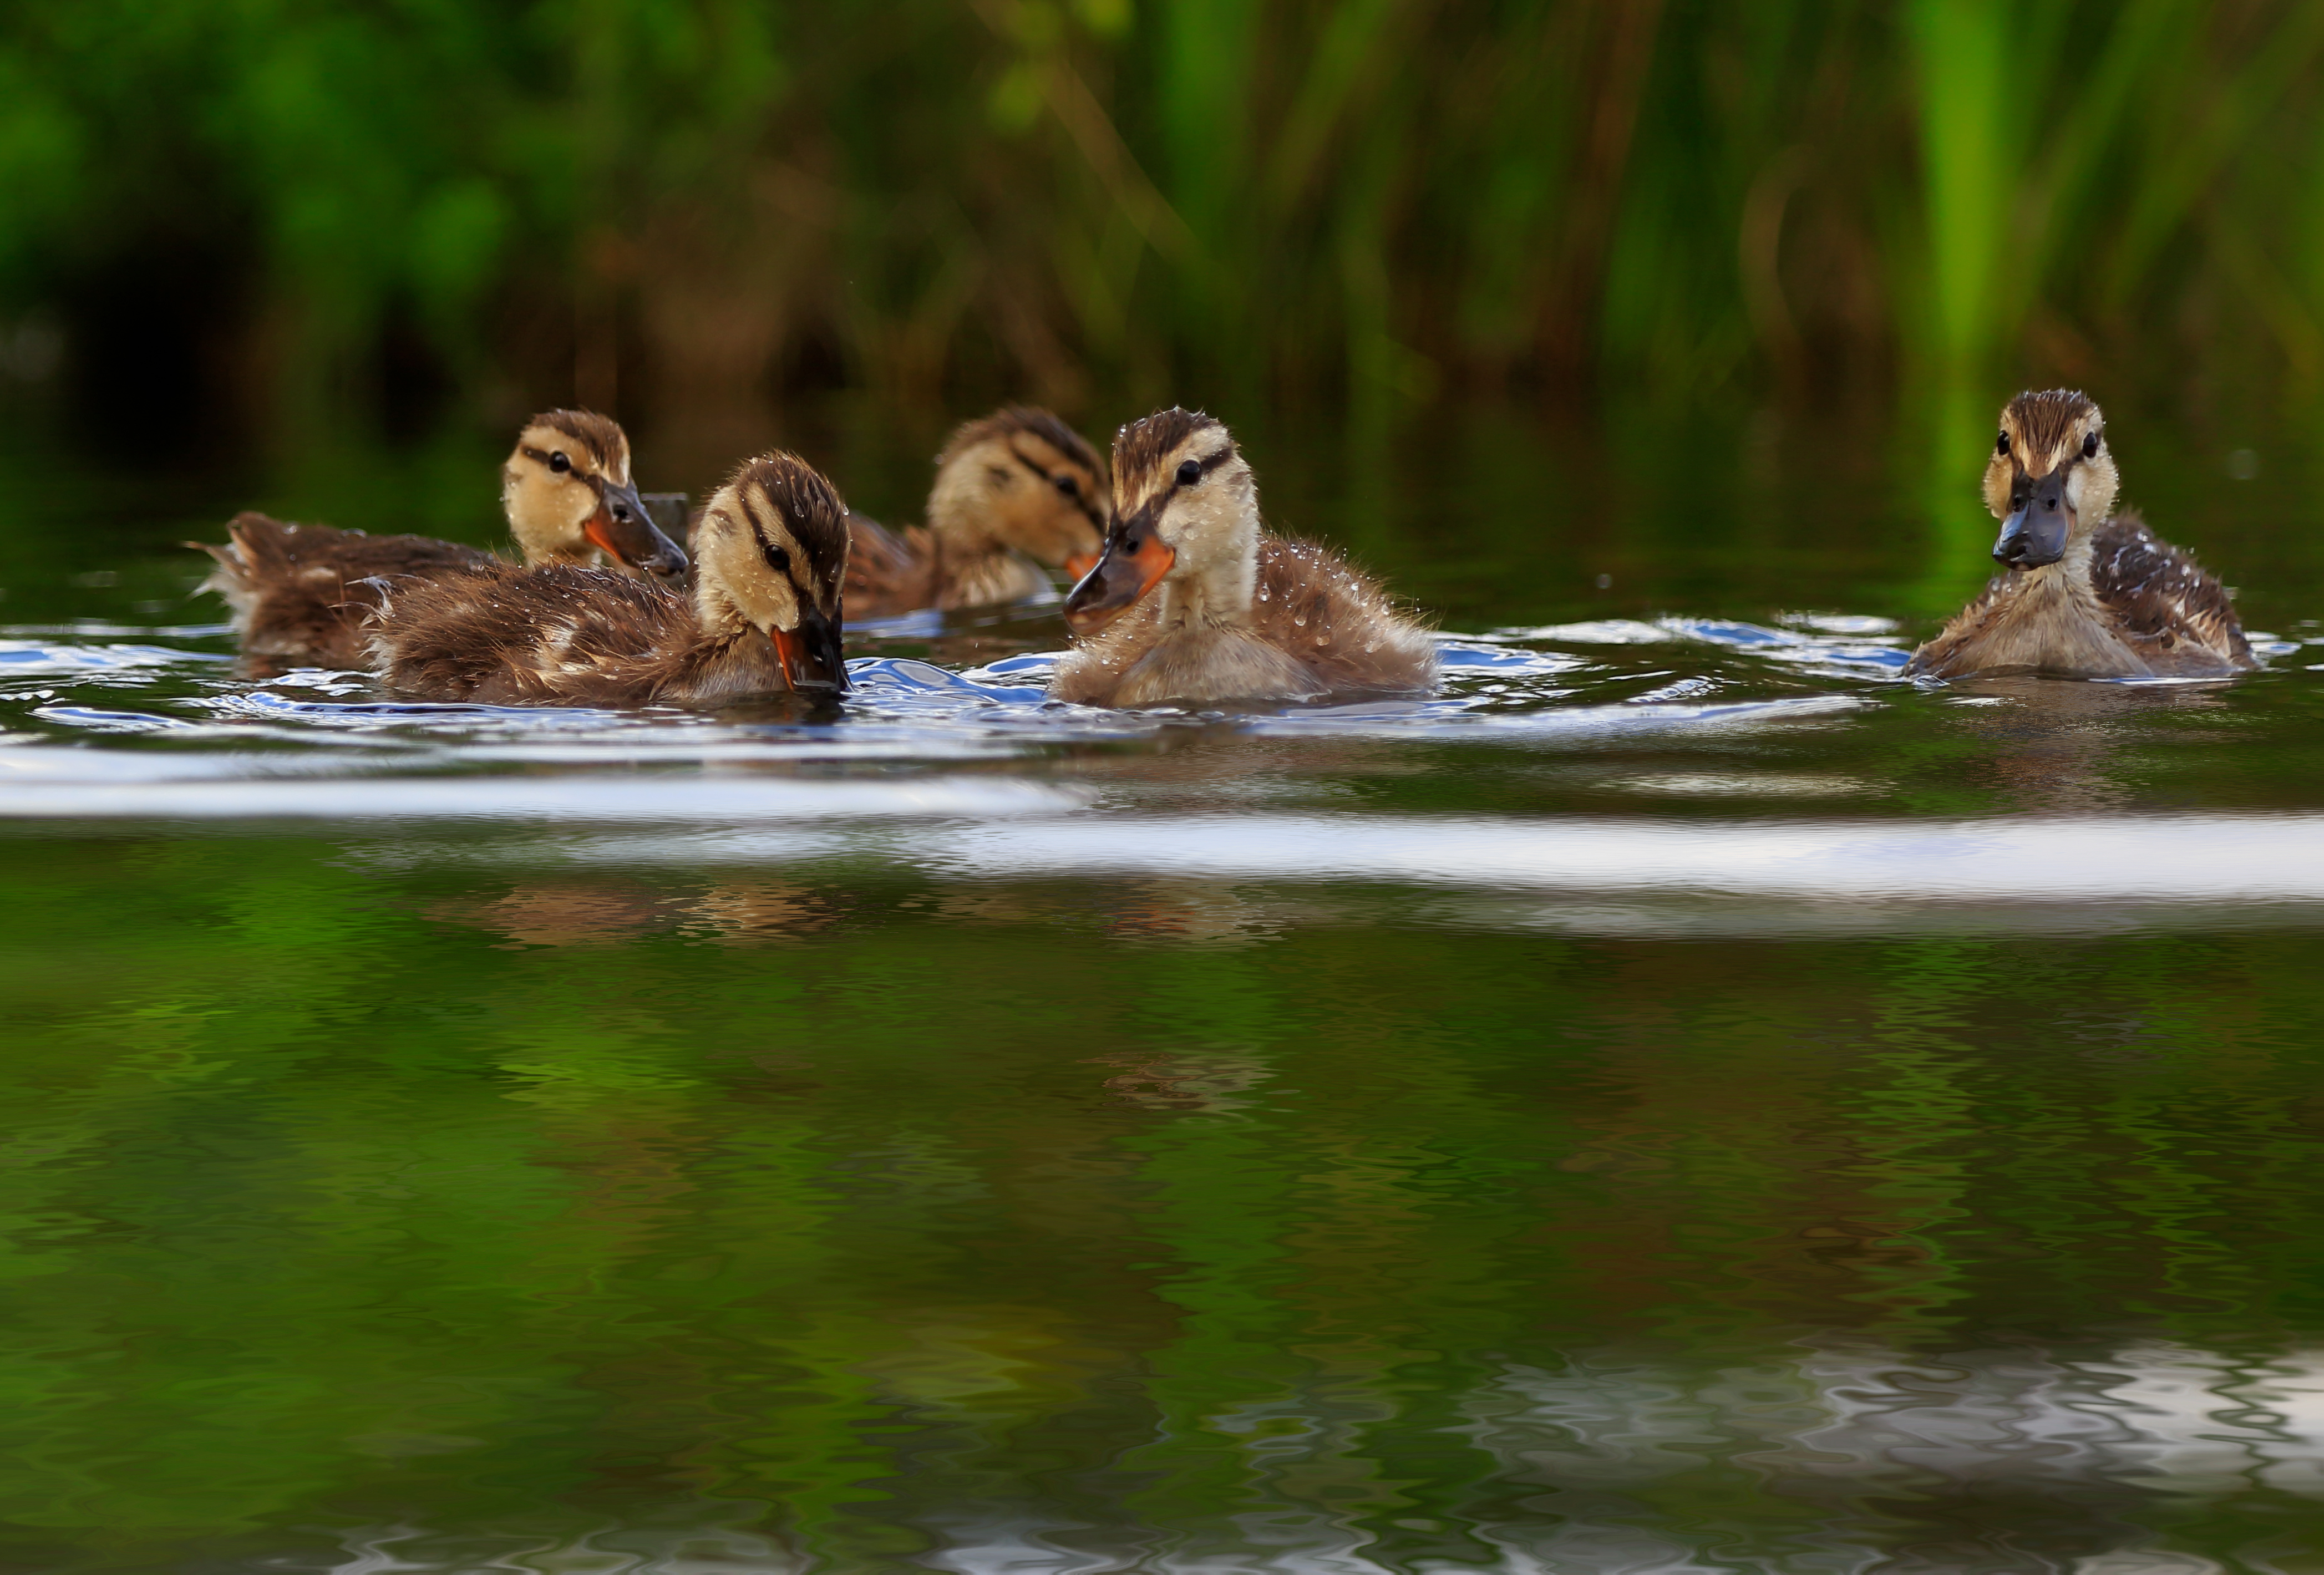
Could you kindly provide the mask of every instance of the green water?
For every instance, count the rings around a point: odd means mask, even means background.
[[[857,634],[858,699],[835,723],[769,707],[696,719],[392,710],[349,680],[244,681],[169,546],[254,493],[349,522],[387,523],[377,476],[484,475],[439,527],[489,539],[492,449],[386,461],[374,474],[122,479],[28,448],[10,456],[0,671],[1,1101],[0,1564],[21,1570],[2154,1571],[2324,1570],[2323,686],[2310,668],[2324,588],[2299,444],[2268,442],[2257,481],[2232,484],[2205,443],[2116,418],[2131,495],[2237,585],[2269,668],[2231,686],[1896,684],[1932,572],[1923,477],[1877,443],[1837,514],[1812,437],[1707,421],[1582,434],[1487,411],[1426,436],[1449,458],[1375,485],[1328,427],[1253,439],[1264,495],[1284,523],[1350,539],[1455,631],[1446,699],[1325,714],[1130,720],[1044,711],[1030,696],[1055,615]],[[865,502],[906,511],[925,448],[835,425]]]

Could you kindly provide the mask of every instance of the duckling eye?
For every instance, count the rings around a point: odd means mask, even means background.
[[[2098,449],[2100,441],[2098,433],[2094,430],[2086,435],[2082,447],[2082,457],[2086,460],[2094,458]]]
[[[2006,431],[1999,435],[1997,447],[1997,454],[2006,455],[2010,452],[2010,440]]]
[[[788,574],[790,566],[790,556],[786,548],[776,547],[765,548],[764,557],[770,566],[779,573]]]
[[[1055,486],[1066,498],[1075,498],[1078,494],[1078,487],[1074,477],[1068,474],[1061,474],[1053,478]]]
[[[549,457],[549,468],[555,473],[562,474],[567,473],[571,468],[571,462],[566,454],[561,451],[552,452]]]
[[[1179,485],[1192,485],[1200,481],[1203,472],[1199,462],[1191,458],[1182,462],[1176,472],[1176,479]]]

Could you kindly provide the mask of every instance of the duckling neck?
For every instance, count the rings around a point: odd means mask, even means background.
[[[2015,601],[2020,617],[2054,618],[2095,617],[2099,608],[2093,579],[2093,532],[2078,530],[2069,540],[2064,555],[2054,563],[2022,572],[2015,579]]]
[[[2070,538],[2063,555],[2054,563],[2025,572],[2024,580],[2029,586],[2039,585],[2054,594],[2074,586],[2086,586],[2091,582],[2093,560],[2092,531],[2078,530]]]
[[[714,572],[705,573],[698,565],[693,600],[694,619],[704,639],[719,646],[731,646],[755,632],[754,627]]]
[[[927,508],[928,528],[947,556],[967,557],[996,550],[999,544],[982,522],[988,511],[976,493],[969,463],[976,458],[973,452],[940,470],[932,487]]]
[[[1165,630],[1250,628],[1257,579],[1257,530],[1253,526],[1237,534],[1231,549],[1164,582],[1161,620]]]
[[[520,510],[511,509],[506,516],[510,532],[523,562],[531,567],[552,564],[588,565],[595,560],[595,548],[586,546],[576,549],[565,545],[566,538],[579,531],[564,531],[531,518]]]

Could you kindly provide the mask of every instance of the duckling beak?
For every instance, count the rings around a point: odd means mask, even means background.
[[[1120,612],[1139,600],[1169,572],[1175,563],[1176,553],[1151,527],[1134,524],[1109,540],[1102,556],[1069,592],[1064,612],[1070,629],[1078,635],[1093,635],[1105,629]]]
[[[817,689],[844,694],[849,687],[839,622],[822,613],[819,610],[807,605],[796,631],[770,630],[770,634],[782,665],[786,682],[793,690]]]
[[[1076,583],[1085,576],[1097,564],[1101,555],[1097,553],[1074,553],[1067,556],[1063,566],[1069,577]]]
[[[673,579],[684,574],[687,566],[687,555],[657,527],[633,484],[616,485],[607,482],[603,487],[600,507],[584,526],[584,534],[596,547],[622,563],[659,578]]]
[[[2074,520],[2073,511],[2064,497],[2066,466],[2034,483],[2005,521],[1992,553],[1994,558],[2015,571],[2053,564],[2062,558]]]

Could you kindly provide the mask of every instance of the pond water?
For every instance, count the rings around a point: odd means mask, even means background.
[[[1119,715],[1039,703],[1056,610],[851,630],[857,689],[841,714],[539,713],[387,705],[348,675],[244,679],[180,541],[252,501],[318,518],[493,538],[490,443],[232,476],[129,478],[24,440],[0,456],[0,835],[5,849],[0,1209],[0,1562],[22,1570],[709,1571],[2324,1571],[2324,561],[2304,441],[2114,419],[2131,499],[2236,584],[2266,669],[2231,685],[1904,684],[1904,651],[1978,583],[1975,450],[1932,484],[1909,432],[1822,437],[1748,419],[1637,418],[1583,433],[1473,410],[1387,436],[1280,421],[1249,442],[1273,515],[1345,542],[1441,616],[1450,681],[1434,701],[1250,714]],[[905,513],[934,442],[835,418],[821,438],[859,502]],[[2257,480],[2229,481],[2228,451],[2257,445]]]

